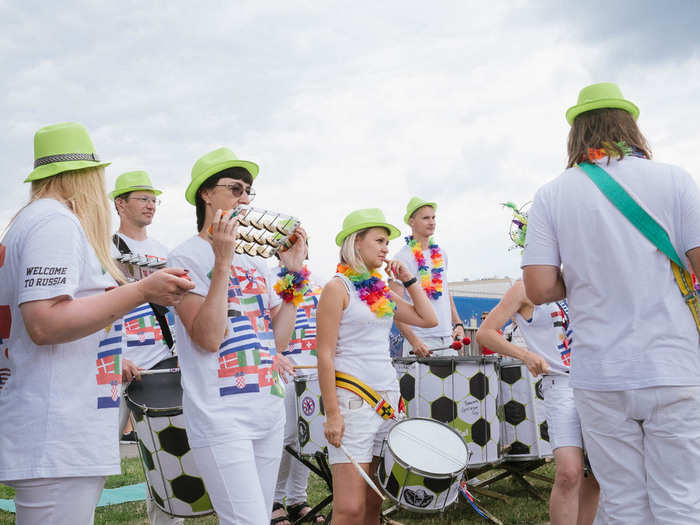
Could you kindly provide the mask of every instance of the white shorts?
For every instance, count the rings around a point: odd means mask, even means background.
[[[373,456],[380,456],[383,442],[390,429],[397,421],[384,419],[365,401],[354,393],[342,388],[336,388],[336,392],[341,415],[343,416],[345,428],[342,439],[342,443],[348,452],[360,463],[371,463]],[[328,449],[329,464],[342,463],[351,463],[342,450],[329,444]],[[391,404],[397,412],[400,395],[399,391],[377,392]]]
[[[550,442],[553,450],[562,447],[570,446],[583,448],[583,444],[581,424],[574,401],[573,390],[569,384],[569,375],[547,375],[542,378],[542,392],[544,399]]]

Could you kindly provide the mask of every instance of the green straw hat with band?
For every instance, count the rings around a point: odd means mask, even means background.
[[[134,191],[148,191],[153,192],[155,196],[162,194],[162,191],[155,189],[147,172],[140,170],[137,171],[125,172],[118,177],[115,183],[115,188],[110,194],[110,198],[114,199],[120,195]]]
[[[191,181],[186,191],[186,201],[195,206],[195,200],[198,189],[209,177],[226,169],[233,167],[241,167],[247,170],[253,179],[257,177],[259,170],[258,165],[252,162],[243,160],[239,160],[231,150],[225,147],[221,147],[206,154],[198,159],[193,166],[191,172]]]
[[[418,197],[413,197],[409,202],[406,207],[406,213],[404,217],[404,222],[409,225],[409,220],[415,211],[425,206],[431,206],[436,210],[438,205],[434,202],[428,202]]]
[[[621,109],[626,111],[632,115],[635,120],[639,117],[639,108],[633,103],[624,98],[619,87],[613,83],[605,82],[590,85],[582,89],[579,93],[577,104],[569,108],[566,112],[566,118],[569,124],[572,125],[576,117],[585,112],[598,109],[608,108]]]
[[[34,169],[24,181],[29,182],[46,178],[68,171],[89,168],[105,167],[111,162],[102,162],[97,155],[92,141],[85,127],[79,123],[67,122],[42,127],[34,134]]]
[[[368,208],[354,211],[345,217],[341,231],[337,235],[335,239],[337,245],[342,246],[343,241],[352,233],[368,228],[377,227],[386,228],[389,232],[389,241],[400,236],[400,231],[394,226],[388,223],[382,211],[377,208]]]

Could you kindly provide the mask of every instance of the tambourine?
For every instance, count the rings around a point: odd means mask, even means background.
[[[294,232],[300,223],[297,218],[284,214],[264,209],[242,206],[235,209],[230,217],[237,217],[239,223],[234,251],[239,254],[269,258],[279,251],[283,251],[291,247],[295,240]],[[210,238],[213,234],[213,224],[208,231]]]

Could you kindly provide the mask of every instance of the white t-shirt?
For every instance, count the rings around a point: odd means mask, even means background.
[[[418,338],[439,337],[452,337],[452,315],[448,284],[446,275],[448,267],[448,258],[444,249],[440,248],[444,263],[444,269],[442,273],[443,287],[443,293],[437,300],[431,299],[431,303],[435,309],[438,320],[438,325],[431,328],[426,328],[411,326],[412,330]],[[418,283],[420,286],[420,276],[418,273],[418,264],[415,259],[413,253],[408,245],[404,245],[394,258],[403,262],[411,273],[418,279]],[[425,249],[423,252],[427,266],[432,269],[432,264],[430,256],[430,249]],[[404,289],[404,298],[411,303],[410,295]]]
[[[320,296],[323,288],[315,282],[312,273],[309,278],[310,289],[304,296],[304,298],[297,309],[295,327],[290,340],[289,347],[282,353],[287,357],[296,365],[317,365],[316,338],[316,313]],[[298,373],[306,373],[305,369],[299,369]],[[275,268],[275,276],[279,272],[279,268]]]
[[[342,274],[336,274],[335,278],[339,279],[344,283],[349,295],[349,303],[343,312],[338,331],[334,364],[336,371],[342,372],[353,375],[377,391],[387,391],[398,390],[398,382],[389,351],[389,335],[394,317],[377,317],[366,303],[360,299],[358,292],[350,280]]]
[[[609,391],[661,386],[700,384],[700,355],[697,329],[672,274],[668,258],[654,247],[617,209],[579,168],[571,168],[538,190],[529,214],[527,238],[521,266],[536,265],[562,266],[571,319],[576,331],[576,343],[572,356],[572,387],[592,390]],[[625,157],[622,161],[602,159],[599,163],[666,229],[677,252],[684,259],[687,251],[700,245],[700,200],[697,187],[690,175],[677,167],[634,157]]]
[[[207,352],[192,340],[179,319],[176,324],[179,360],[183,387],[183,412],[186,422],[189,442],[192,447],[203,447],[224,443],[231,439],[259,439],[277,425],[285,425],[284,390],[276,373],[272,371],[273,357],[276,352],[270,314],[270,310],[282,302],[273,288],[275,277],[261,258],[253,258],[246,255],[234,255],[228,291],[228,325],[227,332],[217,352]],[[171,251],[168,260],[168,266],[186,268],[195,287],[191,292],[206,297],[210,286],[210,278],[215,259],[211,244],[198,236],[193,236]]]
[[[535,306],[531,319],[526,319],[518,313],[514,315],[519,331],[524,339],[528,350],[538,354],[546,360],[550,368],[550,375],[569,375],[571,351],[573,339],[573,332],[569,322],[565,299],[564,301]]]
[[[0,433],[0,480],[112,475],[120,472],[118,437],[118,411],[121,389],[122,320],[103,330],[69,343],[39,346],[32,342],[26,330],[19,307],[22,303],[65,296],[76,299],[103,293],[117,283],[104,272],[77,218],[64,205],[53,199],[40,199],[30,204],[19,213],[3,240],[4,257],[0,255],[0,309],[0,411],[2,426]]]
[[[126,344],[124,356],[137,366],[146,369],[151,368],[161,361],[172,356],[172,352],[168,347],[163,337],[161,328],[149,304],[144,304],[129,312],[124,318],[124,325]],[[167,258],[168,250],[162,243],[150,238],[143,240],[134,240],[121,233],[117,233],[134,254],[147,255],[164,260]],[[167,317],[169,321],[170,331],[174,338],[175,333],[173,308],[170,308]],[[111,248],[113,257],[117,258],[120,254],[113,242]]]

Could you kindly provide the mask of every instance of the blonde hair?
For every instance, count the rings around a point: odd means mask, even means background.
[[[111,214],[107,194],[103,167],[65,171],[57,175],[38,180],[32,182],[29,201],[24,207],[41,198],[57,198],[62,200],[77,217],[87,238],[104,270],[110,274],[119,284],[124,284],[126,280],[123,274],[110,254],[111,222]]]
[[[365,263],[358,251],[355,245],[357,239],[362,239],[371,228],[371,227],[353,232],[344,239],[340,249],[340,262],[350,267],[353,271],[361,273],[369,271]]]

